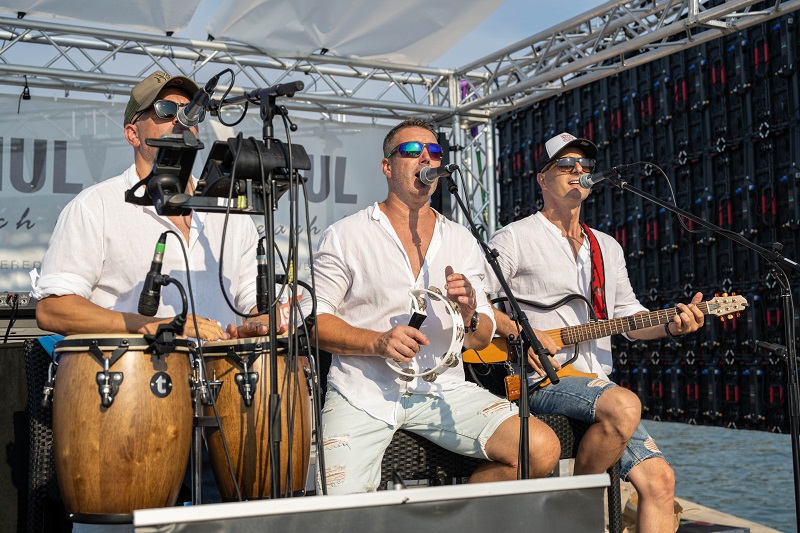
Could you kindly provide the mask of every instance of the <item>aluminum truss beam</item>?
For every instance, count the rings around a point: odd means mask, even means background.
[[[723,2],[692,0],[642,0],[622,1],[616,0],[605,4],[456,70],[456,76],[468,83],[478,79],[482,82],[471,86],[456,109],[466,116],[474,109],[488,109],[493,117],[662,57],[793,11],[800,8],[800,0],[785,1],[775,0],[770,7],[758,10],[752,8],[760,0],[730,0]]]

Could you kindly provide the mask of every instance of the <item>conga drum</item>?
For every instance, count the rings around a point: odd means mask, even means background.
[[[53,437],[55,468],[66,511],[72,521],[94,523],[131,523],[133,510],[173,506],[184,478],[191,446],[193,408],[190,387],[191,367],[189,357],[189,341],[179,340],[171,354],[155,355],[142,335],[95,335],[70,335],[55,345],[58,362],[53,403]]]
[[[204,343],[203,351],[208,379],[222,381],[216,403],[220,418],[219,428],[205,428],[210,461],[222,498],[227,501],[238,499],[220,433],[221,428],[227,445],[235,478],[244,500],[269,498],[271,491],[270,431],[268,410],[270,391],[270,353],[268,336]],[[305,357],[289,357],[284,346],[276,350],[278,390],[280,397],[280,494],[295,493],[304,490],[309,470],[311,438],[311,403],[304,368],[309,364]],[[205,416],[213,416],[212,406],[205,406]],[[287,484],[287,474],[291,471],[291,485]]]

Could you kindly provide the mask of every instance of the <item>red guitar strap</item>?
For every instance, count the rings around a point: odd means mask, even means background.
[[[591,286],[592,302],[595,313],[598,320],[604,320],[608,318],[605,294],[605,281],[603,259],[599,244],[593,233],[585,223],[581,222],[581,227],[589,240],[591,260]]]

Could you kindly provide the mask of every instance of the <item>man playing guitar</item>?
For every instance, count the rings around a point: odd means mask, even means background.
[[[598,148],[590,141],[562,133],[546,142],[547,157],[537,176],[545,206],[535,214],[504,227],[493,236],[490,245],[499,252],[498,260],[511,289],[518,299],[552,304],[571,294],[583,294],[592,304],[598,319],[624,317],[647,311],[636,298],[628,276],[622,248],[611,236],[589,228],[580,221],[581,204],[591,192],[580,185],[579,176],[594,169]],[[608,377],[612,364],[610,339],[606,337],[579,343],[574,368],[598,377],[563,377],[558,384],[537,388],[528,396],[532,413],[553,413],[562,414],[592,424],[581,441],[575,462],[575,474],[601,473],[622,458],[621,476],[632,483],[639,496],[638,529],[650,532],[673,531],[674,473],[652,439],[640,423],[641,405],[635,393],[611,383]],[[544,310],[523,307],[540,341],[556,357],[550,357],[557,371],[574,350],[572,346],[564,349],[542,330],[587,323],[590,317],[586,302],[577,298],[556,309]],[[630,338],[646,340],[692,333],[703,325],[704,315],[698,307],[703,295],[697,292],[689,305],[679,304],[671,320],[652,327],[643,327],[627,334]],[[502,338],[518,334],[517,325],[504,313],[496,310],[497,332]],[[528,361],[543,378],[544,373],[533,351],[528,351]],[[493,273],[487,268],[488,285],[500,290]]]

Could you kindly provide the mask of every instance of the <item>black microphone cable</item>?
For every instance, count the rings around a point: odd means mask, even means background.
[[[11,312],[9,318],[9,320],[4,337],[3,344],[7,343],[12,327],[15,325],[19,308],[19,296],[16,294],[8,294],[6,298],[6,304],[11,306]]]
[[[231,457],[215,398],[213,393],[209,393],[208,396],[210,400],[214,418],[218,428],[225,455],[230,476],[234,486],[238,501],[242,501],[241,492],[233,469]],[[168,230],[166,233],[174,235],[180,243],[186,270],[187,289],[195,332],[199,337],[199,327],[197,321],[197,315],[193,293],[188,255],[183,238],[172,230]],[[196,354],[198,357],[200,372],[200,381],[205,383],[209,382],[202,345],[198,336],[196,346]]]

